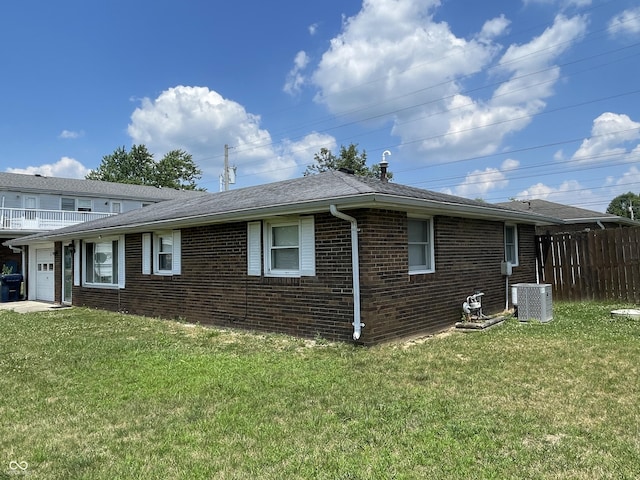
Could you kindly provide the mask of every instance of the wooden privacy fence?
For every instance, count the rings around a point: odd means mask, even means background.
[[[590,300],[608,300],[640,303],[640,227],[603,230],[536,236],[536,250],[540,282],[552,285],[554,299],[571,301]]]

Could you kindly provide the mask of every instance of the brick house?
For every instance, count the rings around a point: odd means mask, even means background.
[[[507,259],[514,265],[510,282],[535,282],[536,276],[534,241],[535,226],[555,221],[530,212],[520,212],[481,202],[373,179],[365,179],[338,170],[320,174],[178,201],[167,201],[132,212],[10,242],[28,248],[44,240],[56,244],[56,262],[60,262],[63,247],[74,250],[72,304],[199,323],[338,340],[354,339],[369,346],[387,340],[438,331],[460,320],[462,302],[478,289],[484,291],[484,313],[497,313],[508,307],[505,278],[500,265]],[[61,299],[57,287],[56,302]]]

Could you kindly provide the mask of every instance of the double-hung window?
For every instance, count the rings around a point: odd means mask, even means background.
[[[172,273],[173,253],[173,235],[171,231],[167,233],[162,233],[154,235],[154,243],[155,247],[154,252],[154,263],[157,267],[156,269],[158,273]]]
[[[510,262],[514,266],[518,266],[518,234],[516,225],[505,225],[504,230],[504,239],[505,257],[505,261]]]
[[[408,218],[408,254],[409,274],[430,273],[435,271],[433,236],[433,226],[432,219],[422,218]]]
[[[261,275],[263,271],[265,276],[299,277],[315,275],[315,243],[314,220],[312,216],[306,216],[260,222],[249,222],[248,227],[248,275]],[[263,255],[263,264],[261,260],[261,246]]]
[[[297,222],[289,224],[268,224],[268,236],[267,240],[268,248],[268,271],[274,273],[289,274],[298,272],[300,265],[300,233],[299,224]]]
[[[181,234],[180,230],[162,232],[146,233],[142,235],[142,273],[148,275],[152,273],[159,275],[179,275],[181,272]]]
[[[84,247],[83,264],[84,284],[90,286],[103,286],[124,287],[124,240],[121,236],[117,238],[103,239],[99,239],[95,241],[86,241],[83,243]]]

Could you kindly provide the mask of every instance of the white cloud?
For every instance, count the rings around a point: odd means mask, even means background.
[[[640,123],[632,121],[626,114],[617,114],[610,112],[605,112],[594,120],[591,132],[591,137],[584,140],[579,148],[572,156],[572,160],[581,163],[589,163],[605,161],[611,161],[613,156],[624,155],[628,153],[626,145],[628,142],[632,142],[640,140]],[[632,160],[637,160],[636,155],[630,156]]]
[[[623,176],[615,183],[619,187],[624,187],[620,189],[622,194],[629,190],[637,192],[640,188],[640,169],[635,166],[631,166],[629,170],[623,174]]]
[[[301,73],[307,66],[309,62],[309,58],[305,51],[299,51],[296,55],[294,61],[294,65],[288,74],[283,90],[286,93],[293,95],[299,93],[302,87],[306,81],[305,76]]]
[[[500,15],[500,16],[485,22],[479,35],[478,34],[478,39],[484,43],[488,43],[506,32],[511,22],[504,15]]]
[[[317,33],[317,29],[318,29],[319,25],[318,23],[314,23],[309,26],[308,29],[310,35],[313,36]]]
[[[289,178],[298,174],[296,157],[286,150],[292,146],[304,145],[307,139],[288,144],[286,148],[274,145],[270,133],[260,127],[260,116],[248,112],[237,102],[224,98],[216,92],[205,87],[177,86],[166,90],[154,99],[144,98],[132,114],[128,132],[134,143],[145,144],[153,154],[162,155],[173,149],[182,149],[193,155],[194,160],[206,175],[213,176],[216,180],[223,167],[224,144],[234,147],[230,151],[230,163],[238,167],[238,179],[249,174],[255,177],[246,181],[253,183]],[[209,189],[215,188],[207,185]]]
[[[59,138],[64,139],[76,139],[81,137],[85,135],[83,131],[76,132],[78,131],[63,130],[59,136]]]
[[[592,4],[592,0],[523,0],[524,5],[537,4],[556,5],[560,7],[572,7],[570,6],[583,7],[588,6]]]
[[[634,165],[618,178],[611,176],[604,177],[601,186],[588,188],[576,180],[567,180],[556,186],[552,186],[541,183],[537,183],[519,192],[515,197],[520,200],[542,199],[557,203],[579,207],[600,212],[605,212],[611,200],[621,194],[631,191],[638,191],[640,183],[640,169]]]
[[[399,138],[407,157],[426,159],[421,162],[440,162],[456,158],[495,153],[507,134],[523,129],[531,122],[531,117],[545,109],[545,100],[554,93],[553,87],[560,77],[559,68],[554,66],[560,55],[567,51],[585,32],[587,21],[582,16],[568,17],[559,15],[551,26],[528,43],[510,46],[499,61],[498,74],[507,80],[489,98],[483,100],[464,93],[462,84],[495,64],[496,57],[503,48],[492,40],[507,30],[509,20],[504,17],[495,18],[486,23],[476,36],[463,38],[455,36],[447,23],[434,21],[433,14],[440,4],[439,0],[418,0],[411,2],[399,2],[391,0],[366,0],[359,14],[344,20],[342,32],[333,39],[311,77],[313,84],[319,89],[315,99],[335,114],[344,115],[352,121],[381,125],[393,121],[391,133]]]
[[[542,199],[557,203],[578,206],[588,204],[590,200],[595,197],[592,191],[583,187],[577,180],[566,180],[556,187],[554,187],[540,183],[535,184],[520,192],[514,197],[520,200]]]
[[[8,168],[6,171],[10,173],[29,174],[33,175],[38,174],[49,177],[76,178],[83,178],[88,174],[90,170],[77,160],[67,157],[62,157],[60,160],[52,164],[45,164],[38,166],[31,166],[24,168]]]
[[[512,159],[505,159],[501,165],[501,170],[504,171],[508,171],[513,170],[519,167],[520,163],[518,160]]]
[[[640,7],[626,10],[615,16],[608,22],[608,30],[611,35],[636,35],[640,33]]]
[[[447,189],[446,192],[465,197],[472,198],[482,197],[491,191],[505,188],[509,182],[506,173],[519,167],[520,162],[514,159],[506,159],[499,168],[488,167],[483,170],[476,170],[467,174],[463,182],[453,189]]]

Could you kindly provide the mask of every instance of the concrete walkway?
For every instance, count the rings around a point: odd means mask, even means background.
[[[18,313],[38,312],[57,309],[64,308],[70,308],[62,305],[52,303],[36,301],[31,301],[27,300],[25,301],[0,302],[0,310],[12,310]]]

